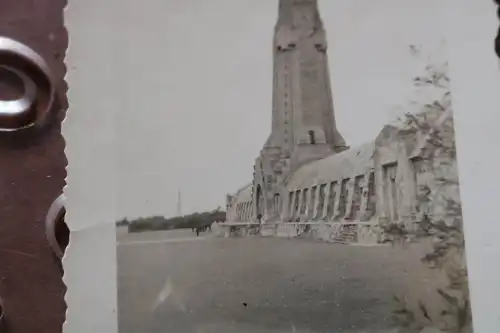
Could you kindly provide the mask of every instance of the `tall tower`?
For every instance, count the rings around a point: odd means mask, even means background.
[[[283,198],[287,196],[283,185],[289,175],[305,163],[323,158],[347,149],[346,143],[336,127],[328,64],[326,34],[319,14],[317,0],[279,0],[278,19],[274,30],[273,47],[273,90],[272,113],[272,131],[255,163],[253,189],[254,217],[263,216],[265,220],[279,219]]]
[[[319,14],[317,0],[279,0],[279,10],[277,23],[275,27],[273,46],[274,70],[272,125],[272,132],[269,145],[282,148],[284,154],[292,156],[292,164],[301,164],[306,161],[321,158],[346,149],[345,141],[336,128],[328,64],[326,34]]]
[[[177,207],[177,216],[183,216],[182,213],[182,207],[181,194],[180,190],[178,190],[178,194]]]

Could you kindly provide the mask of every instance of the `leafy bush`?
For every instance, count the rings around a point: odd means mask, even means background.
[[[162,216],[154,216],[139,218],[128,222],[128,232],[138,232],[160,230],[183,229],[188,229],[210,225],[214,222],[219,221],[225,221],[226,217],[226,213],[218,209],[210,212],[194,213],[189,215],[166,218]],[[122,221],[118,222],[123,224]]]
[[[116,222],[116,225],[119,226],[128,226],[129,224],[129,223],[128,219],[125,218],[121,220]]]
[[[401,232],[393,233],[399,242],[409,241],[408,235],[414,235],[416,240],[424,238],[431,240],[432,249],[421,258],[422,263],[428,267],[442,272],[447,280],[446,288],[436,288],[436,292],[443,300],[446,306],[441,312],[439,318],[434,320],[427,315],[428,311],[423,300],[418,301],[419,312],[427,319],[427,323],[417,323],[415,310],[410,310],[407,301],[395,296],[396,308],[394,312],[397,323],[402,327],[406,328],[408,332],[417,332],[426,326],[430,326],[441,329],[442,332],[459,333],[472,332],[472,320],[470,308],[470,302],[465,254],[465,245],[463,232],[455,226],[449,226],[443,223],[434,223],[426,216],[420,222],[416,232]],[[401,227],[393,225],[386,229],[387,233]],[[403,239],[398,238],[401,234],[405,235]]]
[[[418,332],[425,328],[432,327],[436,332],[465,333],[472,332],[472,321],[465,254],[465,245],[462,224],[461,204],[458,195],[458,184],[456,170],[456,151],[451,113],[451,102],[447,69],[447,62],[441,66],[426,66],[426,75],[413,79],[416,87],[429,86],[440,89],[444,92],[431,103],[424,104],[420,101],[417,102],[420,112],[406,114],[402,124],[407,128],[417,129],[428,138],[423,153],[423,159],[432,160],[436,166],[434,176],[437,186],[432,190],[424,185],[420,187],[419,208],[440,200],[444,213],[438,216],[420,212],[421,218],[409,226],[401,223],[392,223],[382,226],[390,242],[394,244],[423,243],[428,241],[432,248],[420,259],[424,265],[443,274],[446,284],[444,288],[436,288],[435,293],[442,299],[445,306],[437,318],[431,319],[425,300],[419,299],[411,310],[406,297],[394,297],[396,308],[394,312],[396,322],[406,332]],[[412,53],[416,55],[418,50],[412,45]],[[426,322],[418,321],[423,317]]]

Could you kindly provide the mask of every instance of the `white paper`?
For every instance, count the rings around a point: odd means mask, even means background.
[[[220,206],[226,210],[226,196],[252,181],[254,163],[271,130],[273,79],[273,35],[278,13],[278,1],[144,1],[71,2],[65,20],[71,40],[67,58],[70,108],[63,130],[68,160],[67,221],[73,235],[64,260],[68,313],[64,332],[158,332],[170,329],[198,332],[249,331],[276,332],[287,331],[308,332],[389,329],[377,315],[370,323],[349,310],[347,304],[359,306],[361,311],[382,309],[367,302],[383,286],[365,279],[382,267],[408,269],[420,261],[418,252],[376,265],[377,257],[370,257],[384,246],[360,247],[292,239],[300,253],[288,250],[281,237],[216,238],[226,228],[217,226],[198,237],[189,230],[180,232],[124,233],[122,228],[115,233],[116,220],[161,215],[168,217],[212,210]],[[327,37],[329,73],[337,128],[352,149],[376,139],[383,128],[414,107],[409,101],[432,100],[435,91],[416,92],[411,79],[422,72],[425,65],[449,62],[453,114],[455,122],[458,162],[474,326],[474,332],[495,332],[500,326],[494,285],[500,274],[493,260],[500,250],[496,244],[497,235],[489,216],[494,216],[496,180],[495,167],[495,125],[500,75],[492,46],[497,24],[493,4],[443,1],[320,1],[319,9]],[[320,260],[324,245],[345,254],[332,263],[332,284],[322,275],[329,259]],[[297,294],[285,288],[298,271],[296,266],[303,267]],[[404,283],[410,285],[424,279],[412,270]],[[364,292],[349,295],[358,278]],[[320,168],[314,182],[332,174]],[[256,219],[248,206],[244,223]],[[358,275],[348,268],[356,263],[363,268]],[[339,325],[320,328],[322,320],[328,326],[334,317]],[[302,298],[311,291],[311,306]],[[344,327],[351,320],[362,327]],[[283,302],[276,296],[283,286]],[[309,312],[312,322],[307,323],[303,317]],[[412,56],[412,50],[420,50],[420,57]],[[185,251],[185,256],[175,257],[176,251]],[[228,216],[235,217],[235,208],[230,208]],[[285,228],[290,237],[295,230]],[[297,256],[294,266],[289,256]],[[273,213],[266,209],[265,219]]]

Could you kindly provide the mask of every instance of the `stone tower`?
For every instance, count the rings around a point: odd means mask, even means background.
[[[268,217],[278,214],[279,209],[274,206],[279,205],[280,186],[289,174],[305,163],[323,158],[347,149],[345,141],[336,128],[328,65],[326,36],[319,13],[317,0],[279,0],[278,18],[274,33],[273,46],[274,69],[273,74],[272,131],[256,161],[254,179],[254,199],[256,203],[254,211]]]
[[[281,147],[285,155],[291,155],[293,165],[300,164],[306,161],[321,158],[346,149],[346,144],[336,127],[329,73],[326,36],[318,9],[317,0],[280,0],[278,19],[275,29],[273,45],[274,67],[272,126],[272,131],[269,144]]]

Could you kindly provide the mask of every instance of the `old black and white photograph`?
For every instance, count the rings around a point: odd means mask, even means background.
[[[116,118],[116,229],[118,324],[119,333],[219,333],[242,332],[277,333],[473,333],[454,127],[452,81],[449,74],[448,45],[443,19],[447,8],[436,1],[245,0],[173,1],[148,1],[132,6],[123,19],[132,22],[123,35],[131,42],[116,60],[130,79],[122,83],[120,104],[125,109]]]

